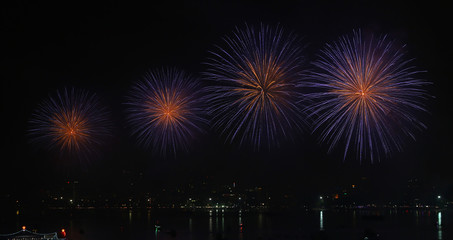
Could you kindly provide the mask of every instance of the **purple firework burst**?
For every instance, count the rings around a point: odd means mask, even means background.
[[[102,105],[96,95],[82,90],[68,89],[61,91],[57,91],[56,95],[50,97],[38,106],[32,115],[28,132],[32,142],[45,147],[51,150],[56,150],[62,154],[78,158],[87,158],[92,156],[105,141],[106,137],[110,136],[111,123],[108,120],[108,111]]]
[[[313,63],[318,69],[312,73],[314,89],[317,91],[309,97],[314,101],[310,107],[314,121],[314,130],[320,132],[321,140],[330,144],[329,152],[337,145],[344,144],[344,160],[349,152],[354,150],[361,161],[364,157],[369,157],[372,163],[382,153],[387,156],[394,150],[401,151],[404,138],[408,136],[415,139],[414,130],[420,130],[427,127],[415,117],[417,112],[426,112],[423,102],[429,97],[423,87],[428,83],[416,78],[417,71],[410,64],[411,60],[405,60],[402,48],[398,48],[385,37],[364,39],[360,32],[354,32],[352,37],[345,36],[332,44],[328,44],[321,52],[318,60]]]
[[[203,132],[203,129],[206,124],[205,114],[202,107],[203,103],[203,97],[200,91],[200,82],[195,78],[180,71],[173,69],[167,69],[165,70],[148,72],[143,81],[137,82],[132,88],[128,97],[127,106],[128,118],[132,131],[132,135],[138,138],[139,143],[146,147],[152,147],[164,155],[168,152],[172,152],[176,154],[177,150],[182,149],[187,150],[190,142],[194,139],[196,134]]]
[[[231,142],[238,141],[240,145],[245,144],[252,145],[256,150],[264,146],[269,148],[278,143],[281,138],[287,139],[296,129],[301,128],[301,107],[297,104],[300,94],[299,87],[303,70],[302,65],[301,48],[297,43],[297,37],[292,34],[287,34],[279,27],[261,26],[258,30],[247,26],[242,30],[236,29],[232,35],[224,38],[225,47],[218,47],[212,54],[207,64],[209,68],[206,73],[206,77],[210,81],[209,94],[209,110],[214,127]]]

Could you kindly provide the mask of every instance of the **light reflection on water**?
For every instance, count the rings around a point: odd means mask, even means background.
[[[240,210],[238,215],[239,229],[239,240],[243,240],[243,228],[242,215],[242,211]]]
[[[192,222],[192,218],[189,218],[189,232],[192,233],[193,229]]]
[[[213,223],[212,223],[213,221],[212,216],[212,212],[210,212],[209,219],[209,232],[212,233],[213,231]]]
[[[225,228],[225,214],[223,209],[221,213],[217,210],[215,212],[215,218],[213,218],[213,212],[211,209],[209,212],[209,239],[212,240],[217,239],[221,237],[222,239],[225,238],[226,229]],[[190,232],[192,233],[192,227],[193,229],[192,222],[192,218],[190,218],[189,227]],[[215,222],[215,228],[214,225],[214,220]]]
[[[263,213],[259,213],[258,216],[258,220],[257,222],[258,226],[258,230],[261,235],[263,232]]]
[[[225,230],[225,217],[223,213],[222,214],[222,221],[221,219],[222,223],[221,226],[222,224],[222,231],[224,234]]]
[[[320,224],[319,223],[320,227],[320,231],[323,231],[324,229],[324,223],[323,210],[320,210],[319,216],[319,220]]]
[[[129,220],[129,224],[133,223],[132,222],[132,210],[129,210],[128,218]]]
[[[438,236],[438,240],[442,240],[442,215],[441,211],[439,211],[437,216],[437,220]]]
[[[14,232],[16,223],[20,227],[26,224],[28,229],[36,229],[40,231],[54,231],[64,228],[68,230],[68,239],[89,240],[101,239],[106,233],[106,239],[150,239],[169,240],[173,239],[171,232],[176,232],[176,239],[186,240],[201,239],[236,239],[245,240],[261,238],[266,239],[282,239],[286,235],[291,236],[287,239],[308,239],[319,236],[334,236],[343,235],[334,239],[360,239],[366,229],[371,229],[386,239],[435,239],[439,240],[452,239],[447,226],[451,225],[450,221],[453,217],[453,212],[449,210],[436,211],[432,210],[391,210],[372,210],[324,210],[293,213],[255,213],[224,210],[192,213],[188,212],[174,212],[170,214],[164,211],[148,210],[128,210],[124,211],[112,210],[103,212],[90,211],[75,213],[61,212],[57,214],[48,212],[40,219],[23,215],[10,222],[11,227],[0,226],[0,233]],[[155,232],[156,221],[162,226],[161,232]],[[373,214],[384,217],[373,218]],[[37,221],[42,223],[33,225]]]
[[[218,233],[219,229],[219,219],[218,208],[216,211],[216,222],[215,220],[216,224],[216,230]]]
[[[416,226],[419,226],[419,217],[420,213],[417,209],[415,212],[416,220]]]

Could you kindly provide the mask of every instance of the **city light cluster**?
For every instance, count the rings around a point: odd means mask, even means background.
[[[426,100],[430,97],[425,87],[429,83],[416,77],[420,73],[405,56],[403,49],[386,37],[364,36],[358,31],[325,45],[313,62],[307,64],[303,45],[295,34],[286,32],[280,27],[263,26],[237,28],[210,52],[205,64],[207,68],[200,78],[173,68],[152,69],[146,73],[143,79],[132,84],[124,102],[126,117],[130,132],[139,144],[155,153],[175,156],[178,151],[188,151],[193,142],[208,131],[210,127],[228,143],[257,150],[274,148],[302,133],[316,135],[322,143],[329,145],[329,151],[338,147],[343,149],[344,157],[352,155],[361,160],[366,158],[372,161],[386,157],[395,151],[401,151],[406,138],[415,139],[416,132],[427,128],[417,115],[426,111]],[[82,90],[64,89],[42,103],[32,115],[29,134],[33,142],[43,143],[50,149],[72,155],[88,157],[99,148],[110,134],[112,128],[105,109],[94,94]]]

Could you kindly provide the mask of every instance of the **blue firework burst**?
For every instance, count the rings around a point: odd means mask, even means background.
[[[246,26],[245,29],[236,29],[232,35],[224,38],[224,46],[212,52],[207,64],[209,68],[205,75],[210,84],[209,91],[209,110],[214,128],[219,130],[222,135],[230,142],[236,141],[241,145],[246,144],[258,149],[265,147],[269,148],[278,144],[280,140],[289,138],[295,130],[299,130],[302,125],[301,108],[297,103],[300,96],[300,83],[304,69],[302,67],[304,60],[301,55],[302,49],[298,43],[298,38],[292,34],[286,34],[281,27],[275,27],[263,26],[256,28]]]
[[[385,37],[364,39],[359,31],[350,36],[344,36],[332,44],[327,44],[314,64],[317,70],[311,74],[315,91],[310,97],[313,101],[310,107],[314,121],[314,130],[320,133],[320,140],[330,145],[329,151],[339,144],[344,146],[344,159],[349,152],[355,151],[359,159],[370,158],[371,162],[382,154],[388,157],[393,150],[401,151],[405,136],[415,139],[414,130],[421,130],[427,127],[416,117],[419,112],[426,112],[424,103],[428,95],[424,88],[427,82],[416,77],[419,72],[411,64],[411,60],[405,60],[404,52]]]

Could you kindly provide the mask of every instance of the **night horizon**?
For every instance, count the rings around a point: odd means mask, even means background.
[[[129,199],[131,195],[162,194],[162,189],[197,188],[205,184],[216,190],[234,184],[240,196],[246,196],[248,189],[261,188],[275,199],[289,195],[298,203],[315,207],[318,196],[331,196],[361,184],[367,189],[358,197],[364,203],[386,204],[390,202],[406,203],[410,197],[408,187],[417,182],[421,201],[435,203],[439,195],[447,202],[453,201],[453,143],[451,83],[448,79],[452,53],[448,29],[448,6],[394,3],[390,4],[365,2],[335,3],[285,2],[277,4],[251,2],[231,3],[129,4],[89,5],[14,3],[2,9],[2,32],[6,39],[2,80],[2,112],[5,130],[2,147],[1,190],[2,213],[11,213],[18,200],[24,209],[46,209],[43,199],[77,181],[80,196],[87,198],[99,196]],[[186,189],[182,196],[196,195]],[[364,61],[371,66],[360,70]],[[206,193],[196,193],[206,199]],[[76,129],[83,133],[76,137]]]

